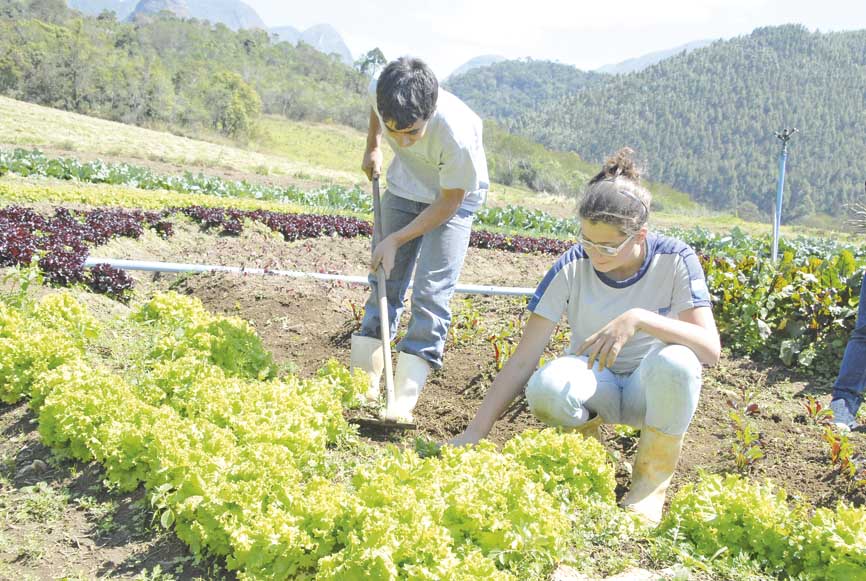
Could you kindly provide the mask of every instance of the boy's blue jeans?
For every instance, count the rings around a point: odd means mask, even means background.
[[[397,350],[421,357],[435,369],[441,368],[443,351],[451,319],[450,302],[467,252],[474,215],[471,211],[461,208],[452,218],[432,231],[401,246],[396,253],[395,264],[386,282],[389,313],[390,335],[394,337],[414,267],[415,278],[411,303],[411,315],[406,334],[397,346]],[[381,200],[384,237],[405,227],[430,205],[399,197],[386,191]],[[381,338],[376,276],[370,274],[371,293],[366,303],[364,316],[359,334],[366,337]]]
[[[866,388],[866,276],[864,276],[860,293],[858,315],[855,328],[851,334],[844,355],[838,377],[834,385],[832,398],[845,400],[851,413],[856,415],[863,400],[864,392]]]

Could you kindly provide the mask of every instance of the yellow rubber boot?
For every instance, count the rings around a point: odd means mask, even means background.
[[[670,435],[651,427],[642,428],[632,475],[632,481],[630,489],[622,501],[623,507],[639,514],[645,522],[654,526],[660,522],[666,494],[680,456],[684,435]]]
[[[574,433],[578,433],[587,438],[593,438],[603,444],[599,427],[605,423],[603,419],[600,415],[596,415],[580,426],[567,431]]]
[[[352,335],[351,344],[350,369],[362,369],[369,375],[370,385],[366,394],[366,400],[371,403],[377,402],[379,398],[381,379],[384,367],[384,354],[381,340],[358,335]]]

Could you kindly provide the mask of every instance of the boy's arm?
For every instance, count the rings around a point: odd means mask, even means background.
[[[393,267],[397,249],[405,243],[423,235],[449,220],[459,209],[465,196],[465,191],[458,189],[442,189],[439,197],[403,228],[387,236],[378,244],[374,250],[371,262],[371,271],[375,272],[381,262],[387,277]]]
[[[518,346],[497,375],[474,418],[463,432],[449,442],[456,446],[476,443],[487,436],[498,418],[502,415],[511,403],[520,393],[532,375],[555,327],[556,323],[536,314],[532,314],[526,324]]]
[[[375,176],[380,176],[383,163],[383,155],[381,151],[382,128],[380,124],[378,116],[375,111],[371,107],[366,146],[364,156],[362,163],[362,169],[370,181]]]

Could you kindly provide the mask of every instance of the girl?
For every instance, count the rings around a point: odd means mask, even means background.
[[[626,424],[641,430],[631,487],[621,503],[655,525],[660,520],[666,492],[679,458],[683,438],[697,406],[701,383],[701,364],[714,365],[720,356],[720,343],[702,268],[693,250],[678,240],[650,233],[647,226],[651,195],[639,182],[639,174],[631,158],[632,151],[624,148],[606,162],[601,172],[591,180],[579,206],[580,231],[577,243],[558,260],[538,287],[527,308],[532,312],[515,352],[502,369],[467,429],[450,443],[457,445],[474,443],[487,436],[494,423],[525,386],[529,408],[542,422],[598,438],[598,427],[604,423]],[[568,353],[537,370],[536,366],[562,314],[566,314],[572,332]]]

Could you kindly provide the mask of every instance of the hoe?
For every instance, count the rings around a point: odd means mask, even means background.
[[[386,401],[384,416],[379,418],[358,418],[351,420],[356,424],[367,427],[389,430],[412,430],[416,428],[415,423],[404,422],[394,419],[396,415],[394,411],[395,395],[391,350],[389,315],[386,288],[386,276],[383,267],[380,263],[376,273],[377,279],[377,296],[379,304],[381,337],[383,348],[384,369]],[[382,224],[379,185],[379,176],[373,176],[373,188],[374,224],[374,248],[382,238]]]

